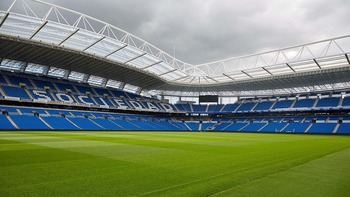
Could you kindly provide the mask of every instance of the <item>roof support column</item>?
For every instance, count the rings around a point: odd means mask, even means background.
[[[118,89],[123,90],[126,84],[125,82],[123,82],[121,83],[120,84],[118,88]]]
[[[22,65],[20,69],[20,72],[24,73],[28,65],[28,62],[24,62],[26,63]]]
[[[82,80],[83,83],[87,83],[88,79],[89,79],[90,75],[86,74]]]
[[[69,69],[68,71],[66,71],[63,77],[64,79],[68,79],[69,76],[71,72]]]
[[[139,95],[142,91],[143,90],[142,87],[138,87],[138,88],[135,93]]]
[[[41,73],[45,76],[47,76],[50,69],[49,65],[48,67],[47,65],[44,69],[43,73]]]
[[[107,81],[109,81],[105,78],[103,78],[101,85],[102,87],[106,87]]]

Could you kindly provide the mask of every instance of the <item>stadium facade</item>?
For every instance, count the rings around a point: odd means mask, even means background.
[[[0,9],[0,81],[1,107],[1,129],[24,129],[101,130],[200,130],[258,132],[280,132],[346,134],[350,134],[350,99],[349,95],[350,79],[350,35],[318,41],[271,51],[196,65],[183,62],[144,40],[132,34],[105,22],[72,10],[37,0],[8,0],[8,7]],[[216,95],[221,99],[210,105],[203,105],[186,102],[186,96],[196,99],[203,95]],[[183,101],[173,105],[163,98],[174,98]],[[222,103],[223,98],[234,98],[238,100],[233,103]]]

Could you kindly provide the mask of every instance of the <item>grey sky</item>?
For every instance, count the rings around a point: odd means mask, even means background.
[[[173,45],[176,45],[176,57],[189,63],[195,64],[264,51],[345,35],[350,33],[350,28],[348,20],[350,16],[350,0],[271,0],[267,1],[259,0],[114,0],[46,0],[46,1],[81,12],[112,24],[144,39],[167,52],[173,55]]]

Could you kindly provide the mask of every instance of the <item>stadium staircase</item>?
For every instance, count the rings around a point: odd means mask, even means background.
[[[341,124],[337,123],[332,132],[334,134],[336,134],[337,131],[340,126],[340,125]]]

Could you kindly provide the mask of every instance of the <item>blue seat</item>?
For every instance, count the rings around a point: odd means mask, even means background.
[[[50,126],[57,130],[78,130],[78,128],[71,123],[65,118],[61,117],[50,116],[48,117],[42,117]]]
[[[240,131],[253,132],[257,132],[259,131],[261,127],[262,127],[267,123],[250,123],[250,124],[240,130]]]
[[[187,132],[188,129],[185,124],[186,123],[180,122],[172,122],[172,124],[180,130],[186,130]]]
[[[94,121],[101,126],[106,129],[111,130],[124,130],[123,128],[118,125],[107,119],[93,119],[93,121]]]
[[[20,83],[26,84],[26,87],[33,87],[32,83],[28,80],[28,78],[21,77],[15,76],[7,76],[7,77],[13,85],[15,85],[19,86]]]
[[[350,96],[346,97],[343,99],[342,106],[350,106],[350,97],[348,97]]]
[[[59,109],[55,110],[47,109],[49,110],[45,110],[51,115],[61,116],[59,115],[63,114],[69,116],[71,116],[70,112],[66,110],[63,110]]]
[[[114,106],[108,98],[100,97],[94,97],[95,102],[96,101],[98,105],[103,105],[104,107],[107,103],[107,106],[111,107],[115,107]]]
[[[239,105],[240,104],[235,103],[233,104],[226,104],[222,110],[222,112],[225,112],[228,113],[226,112],[230,113],[236,110]]]
[[[251,103],[253,102],[249,103],[244,103],[235,111],[248,111],[252,110],[252,109],[255,105],[257,103]]]
[[[86,95],[87,92],[91,93],[89,94],[91,95],[95,95],[94,91],[89,87],[85,86],[81,86],[77,85],[75,87],[77,88],[80,93]]]
[[[338,128],[336,133],[339,134],[350,134],[350,123],[341,123]]]
[[[55,82],[56,85],[61,92],[67,92],[68,89],[71,90],[72,93],[77,93],[74,87],[72,86],[74,85],[68,84]]]
[[[296,102],[293,107],[294,108],[309,108],[313,107],[314,103],[315,103],[315,99],[303,99],[296,101]]]
[[[36,87],[41,89],[45,89],[45,86],[50,88],[51,91],[57,91],[57,90],[51,82],[42,80],[36,80],[36,79],[32,81],[35,83]]]
[[[20,100],[30,99],[29,95],[27,93],[24,88],[8,86],[2,86],[2,88],[7,96],[12,97],[16,97],[22,99]]]
[[[34,112],[36,112],[40,114],[41,115],[47,115],[46,111],[44,109],[32,108],[27,108],[21,107],[23,108],[19,108],[22,113],[25,114],[34,114]]]
[[[194,131],[198,131],[199,127],[199,123],[193,122],[186,122],[186,123],[191,130]]]
[[[258,103],[256,107],[255,106],[254,111],[259,110],[269,110],[271,107],[273,103],[274,102],[260,102],[262,103]]]
[[[238,131],[243,127],[247,125],[249,123],[234,123],[224,129],[226,131]]]
[[[231,124],[229,123],[221,123],[217,126],[216,126],[214,130],[217,131],[221,131],[222,130],[229,125]]]
[[[8,84],[4,77],[2,76],[4,75],[0,75],[0,84],[7,85],[8,85]]]
[[[332,133],[336,125],[336,123],[314,123],[310,128],[308,131],[308,133],[328,133],[328,134]]]
[[[125,130],[142,130],[141,128],[133,124],[126,120],[116,119],[115,120],[111,120]]]
[[[323,99],[319,99],[317,104],[316,107],[337,107],[339,103],[339,99],[341,98],[321,98]]]
[[[91,121],[87,118],[82,118],[76,117],[78,118],[69,118],[69,120],[73,122],[75,124],[82,129],[87,130],[102,130],[104,129],[100,127]]]
[[[36,116],[29,116],[23,115],[19,115],[17,116],[11,116],[12,119],[20,129],[25,129],[42,130],[49,130],[50,128]]]
[[[271,123],[270,123],[260,130],[262,132],[273,132],[280,131],[288,124],[286,123],[279,123],[273,122]]]
[[[175,104],[175,107],[180,111],[187,111],[183,106],[182,104]]]
[[[111,91],[115,98],[116,97],[120,97],[118,98],[122,97],[127,98],[128,97],[124,91],[115,90],[111,90]]]
[[[214,126],[215,123],[202,123],[202,128],[200,129],[204,131],[205,130],[206,130],[211,127]]]
[[[223,104],[217,104],[219,105],[213,104],[215,105],[209,105],[208,110],[209,113],[215,113],[220,112],[221,108],[222,110],[224,106]]]
[[[138,98],[141,98],[141,96],[139,95],[127,92],[124,93],[130,98],[130,99],[135,100]]]
[[[299,133],[304,133],[304,132],[310,124],[311,123],[289,123],[287,127],[283,129],[282,133],[283,132]]]
[[[293,102],[292,100],[285,100],[281,101],[278,101],[273,107],[273,109],[278,109],[289,108]]]
[[[108,96],[109,97],[113,97],[107,89],[98,88],[94,88],[94,89],[98,95],[98,96],[103,97],[106,93]]]
[[[12,114],[19,114],[17,110],[17,107],[7,106],[0,106],[0,111],[6,111]]]
[[[185,110],[186,111],[190,113],[192,112],[190,104],[182,104],[182,105]]]
[[[193,112],[196,113],[206,113],[206,111],[207,105],[200,105],[194,104],[192,105],[193,109]]]
[[[1,115],[0,113],[0,129],[16,129],[8,119],[5,115]]]

